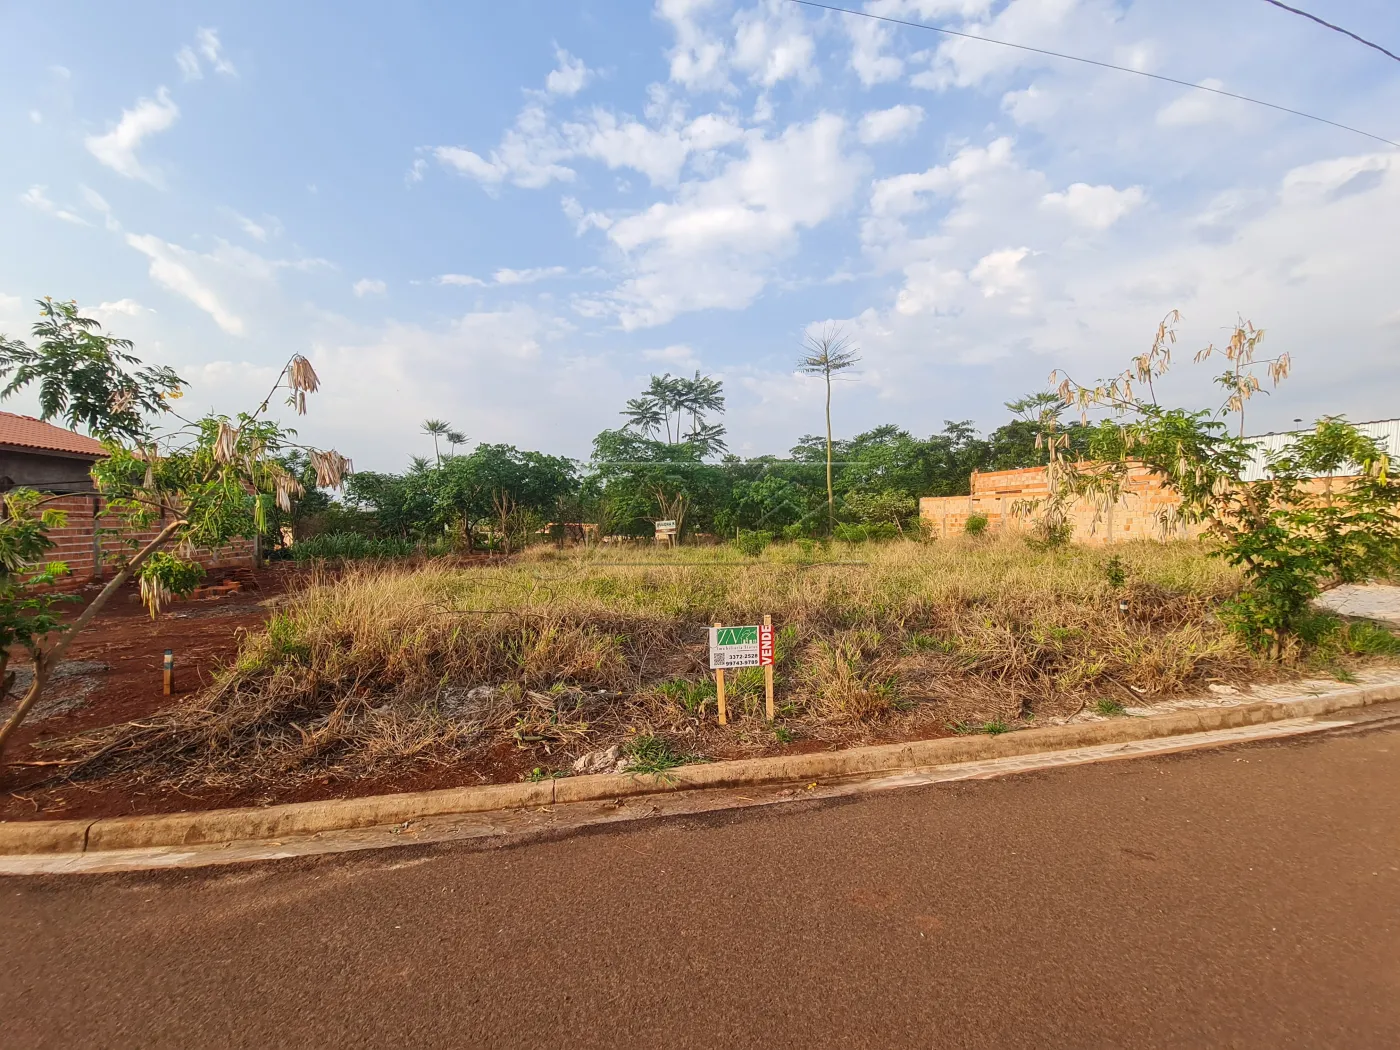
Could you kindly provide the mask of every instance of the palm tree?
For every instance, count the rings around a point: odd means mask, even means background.
[[[654,397],[644,396],[639,398],[629,399],[622,414],[628,417],[627,426],[633,427],[643,435],[649,437],[660,429],[668,420],[668,412]]]
[[[467,441],[467,436],[461,432],[451,428],[446,434],[444,438],[448,441],[450,448],[450,455],[455,456],[455,450],[457,446],[464,445]]]
[[[438,438],[447,435],[450,431],[450,424],[440,419],[428,419],[422,423],[422,432],[433,437],[436,462],[440,465],[441,459]]]
[[[839,326],[828,322],[819,333],[808,333],[803,342],[804,353],[797,364],[800,374],[823,377],[826,390],[826,479],[828,498],[828,534],[834,532],[834,493],[832,479],[831,385],[834,376],[855,366],[861,359],[859,350]]]
[[[724,399],[721,382],[709,376],[702,376],[697,368],[693,379],[676,381],[676,406],[679,412],[689,412],[691,419],[690,439],[698,435],[706,425],[703,417],[706,412],[724,412]],[[677,435],[679,440],[680,423],[678,418]]]

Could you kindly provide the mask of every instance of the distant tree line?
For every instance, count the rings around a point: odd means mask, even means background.
[[[432,458],[415,458],[404,473],[360,472],[350,477],[342,503],[334,503],[310,486],[288,524],[328,532],[360,532],[461,550],[514,549],[541,535],[567,536],[586,523],[603,535],[649,537],[657,519],[677,520],[681,536],[761,531],[781,537],[821,536],[832,530],[849,538],[904,533],[916,523],[919,497],[966,494],[971,473],[1043,465],[1048,459],[1047,435],[1057,435],[1061,456],[1076,454],[1088,431],[1076,421],[1063,423],[1064,402],[1051,393],[1033,394],[1006,404],[1013,418],[987,435],[980,434],[970,421],[945,421],[942,430],[923,439],[892,423],[831,443],[831,498],[835,521],[828,521],[827,438],[806,435],[784,456],[741,457],[726,452],[722,382],[697,373],[693,377],[653,376],[645,392],[625,404],[622,426],[598,433],[586,463],[503,444],[480,444],[465,453],[455,451],[466,439],[442,420],[427,420],[423,432],[436,439]],[[311,480],[305,464],[289,462],[289,469]],[[450,434],[450,452],[436,443]]]

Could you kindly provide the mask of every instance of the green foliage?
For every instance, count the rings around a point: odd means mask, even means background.
[[[1106,698],[1095,701],[1094,708],[1098,714],[1107,717],[1119,717],[1126,715],[1126,707],[1120,702],[1113,699]]]
[[[183,559],[166,551],[155,551],[141,564],[136,573],[142,598],[153,618],[172,597],[187,597],[205,577],[205,570],[199,563]]]
[[[1009,732],[1012,727],[1007,723],[999,718],[982,723],[981,732],[991,736],[1000,735]]]
[[[854,524],[838,521],[834,533],[834,538],[843,542],[858,543],[888,541],[896,539],[899,535],[899,530],[895,524],[884,522],[869,524]]]
[[[333,561],[347,561],[367,559],[385,559],[410,557],[418,549],[413,541],[396,537],[374,537],[356,533],[323,533],[297,542],[289,550],[290,557],[299,562],[316,560]]]
[[[657,688],[661,695],[684,708],[691,715],[700,714],[708,702],[716,698],[716,685],[714,680],[708,677],[697,681],[689,679],[679,678],[661,683]]]
[[[71,428],[84,427],[91,433],[102,438],[141,440],[149,431],[143,415],[169,411],[168,399],[181,397],[183,381],[170,367],[131,368],[142,362],[130,352],[132,341],[102,334],[99,322],[79,315],[76,302],[57,302],[47,297],[38,301],[42,319],[31,327],[36,346],[0,338],[0,379],[7,379],[0,400],[4,400],[36,383],[42,420],[61,419]]]
[[[0,679],[12,646],[21,646],[34,656],[45,636],[62,629],[55,605],[78,600],[76,596],[61,594],[46,589],[59,581],[68,571],[65,563],[54,561],[36,569],[37,562],[55,546],[47,531],[65,525],[66,517],[60,510],[41,509],[41,496],[32,490],[17,489],[3,495],[4,516],[0,521]]]
[[[758,557],[773,541],[772,532],[741,530],[735,540],[734,545],[740,552],[751,557]]]
[[[622,771],[635,775],[646,774],[663,777],[669,770],[693,760],[692,756],[679,752],[664,738],[652,735],[641,735],[628,742],[624,752],[628,760]]]
[[[1120,555],[1114,554],[1108,560],[1104,568],[1105,579],[1111,589],[1118,590],[1125,586],[1127,573]]]
[[[969,536],[977,537],[985,533],[989,524],[989,520],[985,515],[979,514],[973,514],[968,516],[964,524],[964,533]]]

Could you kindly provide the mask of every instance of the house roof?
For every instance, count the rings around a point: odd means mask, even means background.
[[[23,448],[96,458],[103,458],[107,454],[101,443],[94,439],[40,420],[33,417],[0,411],[0,446]]]

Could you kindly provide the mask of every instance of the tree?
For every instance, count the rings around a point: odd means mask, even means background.
[[[79,315],[76,301],[57,302],[47,297],[38,301],[42,319],[31,327],[37,343],[34,347],[0,337],[0,378],[9,380],[0,392],[0,402],[36,383],[43,420],[60,418],[71,428],[83,427],[99,438],[141,439],[148,431],[144,416],[168,412],[170,400],[180,398],[184,381],[169,367],[146,367],[127,371],[140,360],[128,352],[134,345],[128,340],[102,334],[99,322]]]
[[[165,409],[164,399],[141,401],[142,373],[131,374],[123,367],[135,359],[112,357],[102,369],[77,369],[66,379],[56,363],[70,359],[71,348],[57,338],[32,351],[9,344],[6,353],[30,354],[35,375],[52,377],[56,389],[43,406],[46,419],[79,402],[86,408],[93,432],[107,435],[108,457],[93,468],[98,491],[107,497],[109,508],[125,515],[132,526],[160,526],[155,537],[130,556],[87,608],[70,624],[47,632],[34,648],[34,679],[8,723],[0,731],[0,751],[42,694],[52,672],[75,640],[129,579],[136,578],[153,617],[169,597],[190,592],[202,573],[197,564],[177,553],[191,548],[220,546],[236,535],[250,538],[265,530],[272,506],[290,513],[292,498],[302,493],[302,485],[277,458],[295,447],[305,451],[320,487],[339,488],[352,465],[338,453],[298,445],[294,433],[265,417],[274,394],[284,389],[289,405],[304,413],[306,395],[317,390],[320,382],[309,361],[295,354],[281,370],[268,395],[254,411],[235,418],[213,414],[156,435],[144,419],[131,420],[135,407]],[[9,520],[0,525],[0,550],[15,538],[17,529],[33,527],[33,512],[45,501],[35,499],[23,521]],[[64,317],[77,333],[96,331],[89,319],[78,317],[75,305]],[[0,595],[0,621],[13,617],[20,597]]]
[[[828,510],[828,531],[834,531],[835,517],[835,501],[832,480],[832,454],[831,385],[834,377],[856,365],[861,359],[859,350],[837,325],[826,324],[819,333],[808,333],[804,342],[805,354],[799,359],[798,370],[803,375],[821,377],[825,385],[826,447],[826,479]]]
[[[1388,459],[1377,443],[1340,418],[1325,417],[1281,451],[1267,457],[1264,480],[1245,483],[1243,473],[1257,453],[1257,446],[1232,433],[1220,416],[1240,411],[1257,385],[1249,382],[1253,325],[1241,320],[1233,333],[1229,395],[1222,410],[1168,409],[1132,394],[1131,379],[1155,368],[1158,347],[1116,378],[1085,387],[1059,372],[1061,397],[1085,412],[1098,407],[1112,414],[1092,430],[1087,464],[1063,464],[1065,497],[1088,498],[1103,507],[1119,500],[1129,469],[1141,463],[1179,496],[1178,519],[1202,524],[1215,554],[1244,571],[1245,587],[1223,610],[1226,622],[1252,645],[1280,659],[1306,617],[1310,601],[1328,586],[1394,570],[1400,562],[1400,485],[1390,476]],[[1273,378],[1279,382],[1288,370],[1274,361]]]
[[[441,465],[441,458],[439,446],[439,438],[448,436],[452,431],[449,423],[439,419],[429,419],[422,422],[422,432],[432,437],[434,445],[435,458],[436,464]]]
[[[725,449],[725,429],[721,424],[707,422],[705,416],[710,413],[724,413],[723,383],[696,371],[693,378],[674,377],[667,373],[661,376],[651,376],[648,389],[642,396],[628,400],[622,413],[628,420],[626,427],[647,438],[664,433],[668,444],[691,444],[701,449],[703,455],[712,455]],[[684,429],[686,415],[690,420],[689,432]]]
[[[467,441],[467,437],[463,432],[453,429],[449,429],[445,435],[450,447],[450,455],[456,455],[455,449],[461,445],[465,445]]]

